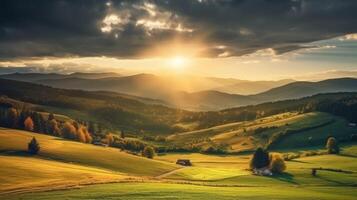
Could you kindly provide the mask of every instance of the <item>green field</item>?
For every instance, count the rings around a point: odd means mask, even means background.
[[[179,146],[182,145],[190,145],[199,146],[203,148],[210,146],[217,146],[222,145],[226,146],[229,152],[251,151],[260,146],[266,147],[270,140],[274,140],[274,136],[287,131],[294,131],[294,134],[288,134],[283,137],[274,145],[274,149],[292,148],[314,146],[324,145],[325,141],[328,136],[334,136],[340,139],[348,139],[350,135],[357,132],[357,127],[348,127],[348,122],[342,118],[327,113],[317,112],[316,112],[302,114],[294,113],[285,113],[271,116],[251,121],[243,122],[231,123],[200,130],[174,134],[168,137],[168,141]],[[260,128],[267,128],[267,129],[259,132],[255,132]]]
[[[118,149],[98,146],[65,140],[60,138],[39,134],[16,130],[6,129],[0,128],[0,151],[4,152],[9,151],[22,152],[26,150],[27,144],[35,135],[41,145],[41,150],[38,156],[48,159],[64,162],[74,163],[87,166],[106,169],[133,175],[154,176],[178,168],[178,167],[173,164],[148,159],[132,155],[119,151]],[[134,164],[137,167],[133,167]]]
[[[4,199],[120,199],[276,199],[341,199],[345,200],[354,199],[357,194],[356,188],[357,178],[357,149],[355,144],[348,144],[343,147],[340,155],[321,155],[301,158],[286,162],[288,170],[284,174],[271,177],[256,176],[247,171],[250,155],[206,155],[197,153],[187,154],[169,154],[156,157],[152,160],[128,154],[113,148],[97,146],[64,140],[59,138],[16,130],[1,128],[0,133],[0,196]],[[41,145],[41,153],[36,156],[30,156],[25,152],[27,142],[35,135]],[[339,169],[349,172],[318,171],[317,177],[311,176],[311,169],[317,167]],[[180,167],[174,164],[177,159],[190,159],[193,164],[193,167]]]
[[[286,174],[274,177],[262,177],[252,175],[244,169],[247,164],[247,156],[212,156],[197,154],[176,154],[158,157],[158,159],[171,162],[180,157],[190,158],[195,166],[177,170],[173,173],[159,182],[155,181],[127,183],[104,184],[98,185],[88,186],[78,189],[65,190],[48,192],[27,193],[14,195],[9,195],[3,196],[9,199],[123,199],[259,199],[334,199],[353,200],[357,194],[356,190],[357,172],[356,158],[351,157],[331,155],[308,157],[288,162],[288,170]],[[317,178],[311,175],[310,167],[317,167],[336,168],[353,171],[354,173],[348,174],[324,171],[319,171]],[[353,146],[346,150],[355,152],[355,150]]]
[[[36,199],[40,200],[51,199],[55,200],[70,199],[108,199],[115,200],[136,199],[134,200],[143,199],[155,200],[160,199],[170,199],[174,200],[183,199],[200,199],[245,200],[262,200],[277,199],[275,200],[292,199],[309,200],[313,199],[326,200],[335,200],[339,199],[344,200],[351,200],[355,199],[356,193],[353,188],[330,187],[320,188],[311,187],[307,188],[301,187],[221,187],[203,186],[179,184],[173,184],[157,183],[153,184],[143,183],[127,183],[125,184],[111,184],[91,186],[77,190],[60,191],[56,192],[34,193],[21,195],[14,198],[10,197],[5,197],[8,199],[14,199],[31,200]]]

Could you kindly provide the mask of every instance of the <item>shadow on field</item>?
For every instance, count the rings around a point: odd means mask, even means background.
[[[283,174],[271,176],[270,178],[285,182],[293,184],[299,184],[295,181],[294,180],[294,176],[292,174],[288,173],[281,173]]]
[[[330,179],[329,178],[318,175],[319,176],[315,176],[318,178],[327,182],[333,183],[341,186],[350,186],[354,184],[350,184],[343,182],[339,181]]]
[[[16,150],[18,151],[12,150],[13,151],[7,150],[2,150],[1,152],[0,150],[0,154],[4,156],[17,156],[28,157],[32,157],[33,155],[28,153],[27,151],[21,150]]]
[[[297,160],[289,160],[289,162],[293,162],[302,163],[311,163],[309,162]]]

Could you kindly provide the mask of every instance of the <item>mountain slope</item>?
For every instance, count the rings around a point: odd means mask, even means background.
[[[70,78],[76,78],[91,79],[95,79],[111,77],[119,77],[120,75],[116,73],[87,73],[78,72],[69,74],[49,73],[18,73],[6,74],[0,75],[0,78],[15,80],[21,81],[34,82],[45,79],[55,80],[59,79]]]
[[[29,83],[3,79],[0,79],[0,95],[4,95],[10,98],[37,105],[39,109],[69,116],[74,119],[81,119],[87,121],[96,121],[105,125],[109,128],[138,132],[142,130],[157,133],[169,133],[175,130],[171,125],[181,117],[191,112],[170,108],[159,105],[149,104],[144,103],[137,98],[133,97],[128,98],[128,95],[123,95],[111,92],[93,92],[77,90],[70,90],[53,88],[46,86]]]
[[[154,99],[158,99],[162,101],[150,101],[153,103],[190,110],[205,111],[227,109],[227,108],[251,105],[267,102],[305,97],[321,93],[346,92],[353,92],[357,91],[357,79],[351,78],[346,78],[332,79],[316,82],[304,82],[302,81],[290,83],[255,95],[243,95],[233,94],[212,90],[205,90],[197,92],[193,92],[181,91],[182,88],[188,89],[188,86],[178,80],[165,78],[149,74],[139,74],[131,76],[115,77],[110,77],[93,79],[73,77],[59,78],[38,79],[39,77],[43,78],[49,76],[58,76],[58,74],[37,75],[13,74],[10,78],[20,79],[27,76],[26,80],[31,80],[34,82],[59,88],[72,89],[78,89],[92,91],[109,91],[122,93]],[[274,83],[261,81],[255,82],[250,82],[233,79],[207,78],[205,80],[199,79],[189,83],[202,85],[207,84],[206,88],[216,85],[221,82],[220,88],[233,86],[240,90],[244,90],[250,88],[249,90],[260,89],[269,85],[282,84],[292,80],[286,80],[278,81]]]
[[[284,80],[272,81],[243,81],[229,85],[228,85],[221,87],[216,88],[212,89],[215,90],[227,93],[233,94],[248,95],[257,94],[263,92],[264,92],[273,88],[279,87],[296,81],[289,79],[282,79]]]
[[[292,83],[276,88],[270,90],[256,95],[251,96],[260,100],[266,101],[270,101],[299,98],[314,95],[320,93],[348,92],[357,92],[357,79],[351,78],[340,78],[338,79],[330,79],[322,81],[316,82],[296,82]]]

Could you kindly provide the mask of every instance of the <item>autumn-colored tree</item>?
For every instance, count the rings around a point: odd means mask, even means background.
[[[338,154],[339,152],[339,147],[337,141],[334,137],[329,137],[327,141],[326,146],[328,154]]]
[[[83,127],[83,132],[85,136],[86,142],[87,143],[92,143],[93,139],[90,133],[89,133],[87,128],[85,127]]]
[[[25,130],[29,131],[33,131],[34,129],[34,124],[32,119],[30,116],[26,118],[24,122],[24,126]]]
[[[85,134],[83,129],[85,128],[81,126],[79,126],[78,130],[77,128],[76,137],[77,141],[84,143],[86,143],[86,139]]]
[[[40,146],[35,137],[31,138],[33,139],[28,143],[28,152],[31,154],[37,154],[39,152],[40,148]]]
[[[48,130],[49,134],[56,136],[61,136],[61,133],[58,123],[55,119],[51,119],[53,120],[48,121]]]
[[[145,158],[150,158],[150,159],[154,158],[155,154],[155,151],[153,147],[147,146],[146,146],[142,152],[142,156],[147,157]]]
[[[272,154],[270,161],[270,165],[269,167],[272,172],[277,173],[281,173],[286,170],[286,167],[285,162],[281,155],[279,154]]]
[[[77,135],[76,132],[77,132],[75,127],[69,122],[65,122],[65,123],[61,131],[62,136],[65,138],[74,140],[74,138],[75,140]]]
[[[107,133],[106,137],[106,141],[109,146],[111,146],[113,144],[114,140],[113,134],[111,133]]]

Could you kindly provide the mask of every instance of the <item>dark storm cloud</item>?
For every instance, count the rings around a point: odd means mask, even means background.
[[[53,56],[87,56],[136,57],[158,44],[178,37],[187,42],[200,40],[208,47],[202,51],[202,55],[213,57],[222,56],[237,56],[242,55],[266,48],[274,48],[278,54],[300,48],[303,43],[324,39],[351,33],[357,32],[357,1],[353,0],[242,0],[138,0],[117,1],[81,0],[31,0],[1,0],[0,5],[0,58],[3,60],[20,57]]]

